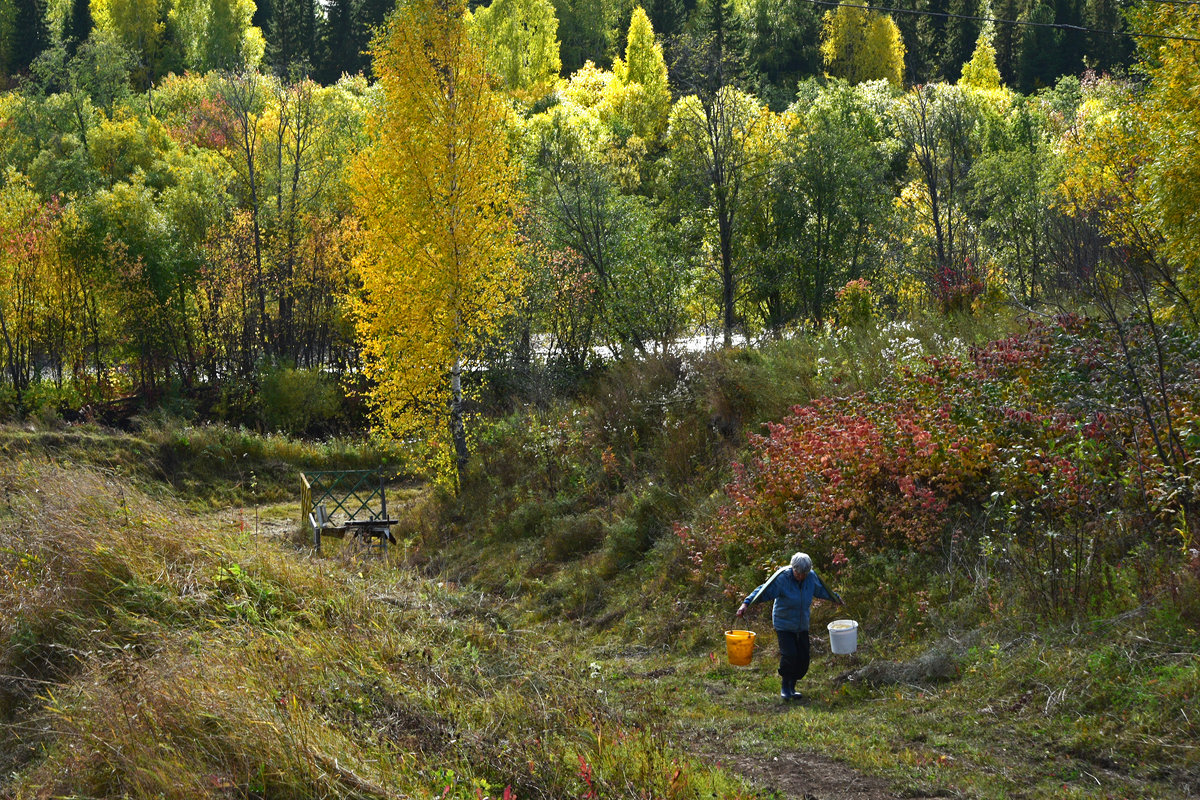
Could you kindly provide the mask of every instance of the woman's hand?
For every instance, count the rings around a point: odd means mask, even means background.
[[[740,606],[735,613],[737,618],[741,619],[748,608],[747,604],[743,602]]]

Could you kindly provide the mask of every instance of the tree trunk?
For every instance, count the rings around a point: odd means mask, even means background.
[[[723,325],[723,343],[725,348],[730,348],[732,344],[733,329],[736,323],[735,305],[736,291],[733,258],[733,226],[732,215],[727,208],[722,196],[718,201],[718,228],[721,259]]]
[[[451,404],[450,425],[456,460],[456,468],[459,486],[462,484],[469,458],[463,415],[462,362],[461,357],[456,357],[451,374]]]

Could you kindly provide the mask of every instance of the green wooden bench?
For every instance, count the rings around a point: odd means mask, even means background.
[[[345,470],[301,472],[301,522],[309,526],[312,533],[313,548],[320,552],[322,538],[342,539],[349,534],[382,553],[388,544],[394,544],[396,540],[390,529],[398,521],[388,517],[385,476],[381,470]]]

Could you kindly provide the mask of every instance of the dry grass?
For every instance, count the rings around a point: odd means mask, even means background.
[[[138,433],[131,434],[90,424],[49,427],[0,425],[0,454],[15,458],[32,458],[84,465],[121,476],[155,495],[168,486],[173,494],[197,510],[293,499],[297,491],[299,470],[373,469],[379,467],[401,478],[408,476],[405,452],[384,450],[363,439],[334,439],[322,442],[307,441],[280,434],[260,435],[221,424],[188,424],[160,413],[142,421]]]
[[[931,686],[835,684],[836,664],[819,654],[807,683],[813,700],[798,714],[779,712],[769,655],[750,670],[734,670],[686,648],[727,621],[656,569],[632,569],[609,581],[586,571],[605,555],[597,552],[568,572],[528,580],[560,594],[563,610],[602,599],[620,603],[624,615],[604,634],[574,622],[559,624],[531,594],[502,601],[459,586],[428,582],[392,565],[358,558],[346,547],[322,559],[142,492],[110,471],[69,466],[26,455],[0,461],[0,797],[418,797],[499,798],[507,787],[521,798],[746,796],[747,786],[698,754],[726,747],[768,763],[780,746],[814,747],[912,793],[948,792],[983,797],[1095,796],[1098,777],[1112,797],[1178,797],[1200,781],[1193,703],[1200,689],[1196,631],[1200,570],[1177,585],[1172,601],[1074,631],[1025,619],[1025,635],[989,628],[954,655],[959,677]],[[862,659],[912,659],[924,648],[915,630],[879,624],[863,644]],[[539,542],[521,540],[515,549],[475,548],[490,568],[529,572]],[[674,592],[677,602],[646,605],[644,598]],[[673,642],[670,652],[630,644]]]
[[[0,465],[0,577],[1,761],[0,796],[179,797],[500,797],[506,786],[522,798],[582,795],[591,789],[609,796],[656,797],[736,796],[745,791],[736,780],[673,752],[588,686],[579,658],[537,632],[516,630],[503,609],[474,594],[426,583],[379,563],[323,560],[210,528],[178,506],[153,500],[106,473],[22,459]]]

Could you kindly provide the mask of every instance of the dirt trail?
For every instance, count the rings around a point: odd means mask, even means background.
[[[692,741],[689,748],[704,758],[740,775],[767,797],[799,800],[926,800],[926,796],[895,793],[885,780],[865,775],[832,758],[800,749],[781,750],[776,756],[768,757],[730,752],[722,748],[721,743],[706,739]],[[287,539],[295,533],[295,520],[261,517],[256,521],[252,509],[228,508],[218,513],[219,524],[226,525],[235,530],[256,531],[264,539]],[[659,673],[651,673],[644,677],[657,677],[661,674],[673,674],[675,670],[668,668]],[[716,694],[723,694],[725,689],[712,686]],[[778,711],[786,714],[786,707],[781,706]],[[675,743],[687,749],[689,744]]]
[[[768,758],[729,753],[708,755],[732,772],[736,772],[769,796],[802,800],[923,800],[923,796],[901,795],[893,792],[885,780],[864,775],[835,760],[813,753],[800,750],[784,750],[774,757]]]
[[[885,779],[864,774],[833,758],[803,748],[786,748],[771,756],[755,755],[730,751],[720,741],[705,736],[691,740],[691,750],[705,759],[741,776],[767,797],[796,800],[929,800],[929,795],[895,792]],[[802,709],[809,702],[806,698],[795,703],[780,704],[773,708],[779,714],[804,713]],[[726,694],[725,688],[715,684],[706,686],[711,696],[721,697]]]
[[[256,534],[264,540],[273,539],[288,539],[295,533],[297,526],[295,519],[259,514],[257,518],[253,507],[227,507],[213,513],[210,518],[213,524],[222,529],[231,532],[244,532],[251,535]]]

